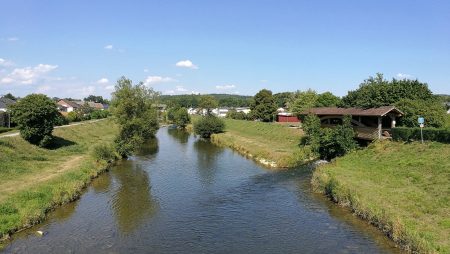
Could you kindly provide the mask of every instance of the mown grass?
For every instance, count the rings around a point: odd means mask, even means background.
[[[395,142],[383,142],[373,144],[367,149],[356,151],[337,159],[330,164],[319,167],[313,174],[312,184],[315,189],[329,195],[334,201],[351,208],[356,214],[372,223],[383,231],[397,243],[411,252],[430,253],[450,253],[450,145],[438,143],[427,143],[423,145],[419,143],[406,144]]]
[[[5,237],[9,234],[42,221],[48,211],[61,204],[69,202],[78,197],[81,190],[88,182],[100,172],[106,169],[107,165],[105,161],[98,162],[90,154],[94,146],[100,143],[108,144],[112,142],[117,132],[117,127],[110,119],[102,121],[64,128],[54,130],[56,141],[54,146],[49,149],[40,148],[30,144],[19,137],[10,137],[0,138],[0,239]]]
[[[288,126],[275,123],[267,123],[241,120],[225,119],[225,132],[212,135],[211,139],[214,143],[232,148],[243,154],[248,155],[257,160],[267,160],[275,163],[277,167],[293,167],[311,160],[311,154],[308,149],[299,145],[303,132],[297,128],[289,128]]]

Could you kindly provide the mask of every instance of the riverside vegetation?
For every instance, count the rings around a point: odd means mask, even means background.
[[[450,159],[450,145],[434,142],[405,144],[398,142],[385,141],[372,144],[366,149],[355,151],[337,159],[330,164],[319,167],[313,174],[312,184],[315,190],[327,194],[336,202],[351,209],[356,214],[376,226],[402,247],[412,252],[429,253],[439,252],[444,253],[450,253]]]
[[[98,158],[93,148],[99,144],[106,146],[111,145],[118,132],[117,125],[109,119],[98,122],[75,126],[69,128],[57,129],[53,132],[54,140],[51,146],[46,149],[31,144],[19,137],[0,138],[0,163],[2,167],[0,171],[0,238],[6,238],[9,234],[37,223],[43,220],[47,212],[57,206],[72,201],[78,197],[82,188],[101,172],[107,169],[108,161]]]

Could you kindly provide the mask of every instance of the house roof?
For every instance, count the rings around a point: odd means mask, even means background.
[[[60,99],[62,100],[58,101],[59,104],[61,102],[66,104],[70,106],[70,107],[77,108],[81,107],[82,106],[77,103],[72,101]]]
[[[361,108],[346,108],[328,107],[312,108],[301,113],[302,115],[306,115],[311,113],[317,115],[341,115],[364,116],[384,116],[387,114],[392,112],[399,116],[403,116],[403,112],[402,112],[393,106],[381,106],[383,107],[365,109]]]
[[[8,106],[16,103],[15,101],[8,98],[3,97],[1,98],[0,99],[0,108],[7,108]]]

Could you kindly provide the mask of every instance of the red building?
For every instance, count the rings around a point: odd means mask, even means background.
[[[290,123],[299,123],[300,121],[297,116],[293,115],[290,113],[278,113],[277,116],[276,120],[277,122]]]

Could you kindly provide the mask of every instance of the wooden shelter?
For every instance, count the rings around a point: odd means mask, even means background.
[[[352,118],[351,122],[358,138],[368,140],[388,138],[391,136],[391,128],[395,127],[397,118],[403,116],[403,112],[402,112],[393,106],[383,106],[383,107],[363,109],[361,108],[344,108],[330,107],[312,108],[301,113],[303,115],[312,114],[316,115],[320,118],[322,127],[333,127],[339,124],[342,124],[342,118],[345,116],[351,116]]]

